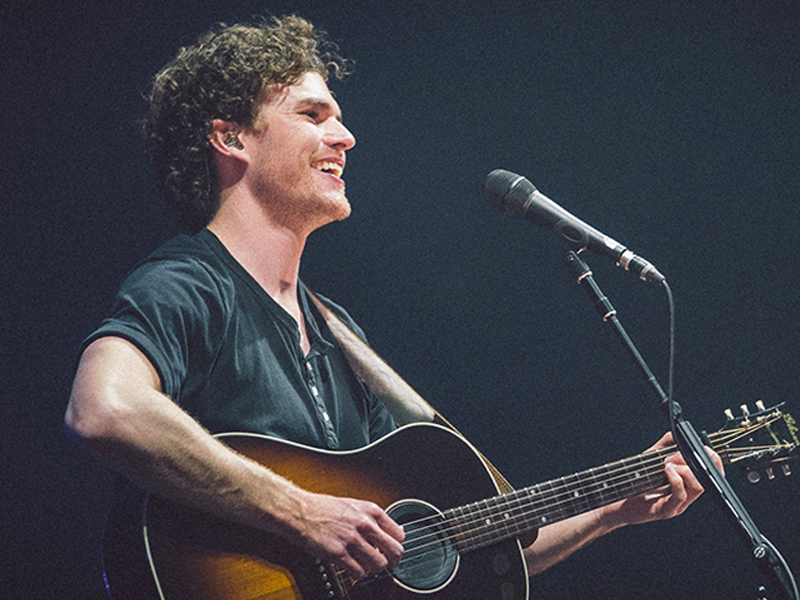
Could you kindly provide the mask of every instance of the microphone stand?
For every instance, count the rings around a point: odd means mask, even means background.
[[[574,250],[568,250],[565,259],[568,269],[587,293],[601,317],[609,324],[646,379],[658,398],[662,409],[669,418],[674,440],[681,454],[703,487],[724,511],[736,528],[743,541],[749,546],[751,554],[758,567],[775,588],[775,592],[780,600],[800,600],[793,576],[779,552],[760,532],[731,487],[706,451],[700,436],[689,422],[683,418],[681,408],[666,395],[618,319],[616,311],[594,280],[592,272]],[[760,596],[760,600],[766,600],[765,596]],[[765,591],[760,587],[759,594]]]

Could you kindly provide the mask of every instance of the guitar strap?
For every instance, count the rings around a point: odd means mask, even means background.
[[[485,464],[501,493],[505,494],[515,490],[504,477],[460,432],[429,404],[408,384],[367,344],[331,311],[312,291],[304,287],[320,311],[328,326],[342,349],[349,364],[355,373],[384,404],[399,425],[422,422],[435,423],[446,427],[461,437],[477,454]]]

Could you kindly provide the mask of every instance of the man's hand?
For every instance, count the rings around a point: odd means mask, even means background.
[[[354,499],[300,492],[300,509],[297,513],[294,527],[300,537],[299,544],[313,556],[333,563],[342,568],[355,580],[398,566],[403,550],[404,530],[375,503]]]
[[[529,573],[536,574],[559,562],[583,546],[615,529],[626,525],[671,518],[680,514],[703,493],[703,489],[679,453],[674,453],[663,462],[668,483],[663,488],[623,500],[602,508],[579,515],[540,529],[538,539],[524,550]],[[667,433],[647,451],[654,451],[670,446],[673,442],[671,434]],[[722,470],[722,461],[712,450],[707,449],[717,466]]]
[[[607,507],[605,517],[611,519],[614,526],[640,523],[671,518],[684,512],[703,492],[703,488],[681,455],[677,452],[665,459],[665,473],[669,484],[663,488],[628,499]],[[666,433],[657,443],[647,450],[648,452],[657,450],[673,444],[672,433]],[[720,471],[724,471],[721,459],[713,450],[706,448]]]

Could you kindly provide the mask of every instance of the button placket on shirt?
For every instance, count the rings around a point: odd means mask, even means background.
[[[314,402],[316,409],[324,427],[326,439],[329,447],[334,448],[338,447],[338,438],[334,430],[331,418],[321,397],[319,389],[316,384],[316,377],[315,372],[310,360],[305,361],[308,377],[308,383]]]

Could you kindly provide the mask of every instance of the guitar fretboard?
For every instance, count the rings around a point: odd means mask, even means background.
[[[668,483],[663,470],[664,459],[672,449],[643,454],[542,483],[510,493],[452,509],[444,512],[445,527],[461,552],[477,549],[583,513],[660,487]]]
[[[534,530],[619,501],[667,486],[668,482],[664,469],[664,463],[667,457],[677,452],[675,444],[655,450],[498,496],[447,510],[439,514],[422,518],[414,524],[419,528],[429,528],[426,534],[414,538],[413,548],[407,548],[406,552],[420,557],[429,552],[440,557],[446,555],[446,542],[452,544],[459,553],[482,548],[512,538],[519,537]],[[710,434],[708,440],[725,464],[732,464],[766,455],[773,456],[780,451],[786,453],[795,450],[796,442],[781,441],[769,427],[784,417],[777,408],[768,413],[764,411],[738,427]],[[733,444],[744,437],[750,439],[755,432],[766,427],[775,443],[761,446],[751,445],[738,447]]]

